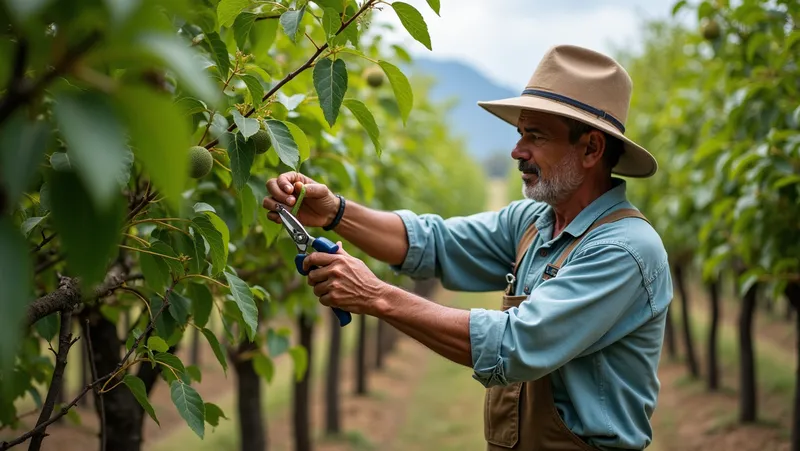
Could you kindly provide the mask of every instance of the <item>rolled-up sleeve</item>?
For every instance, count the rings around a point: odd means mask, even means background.
[[[393,265],[392,268],[402,274],[418,279],[435,277],[440,279],[443,286],[448,289],[464,291],[489,291],[501,289],[505,286],[505,276],[514,260],[516,224],[509,218],[513,215],[507,208],[497,212],[485,212],[473,215],[446,219],[434,214],[416,214],[407,210],[394,211],[401,218],[405,226],[409,247],[404,261],[399,265]]]
[[[582,250],[566,265],[559,270],[557,277],[542,282],[521,305],[502,312],[475,308],[470,311],[470,333],[474,378],[486,387],[539,379],[557,369],[568,361],[606,345],[601,339],[609,340],[608,333],[625,316],[632,318],[628,326],[632,329],[652,315],[640,265],[626,247],[612,243],[597,243]]]

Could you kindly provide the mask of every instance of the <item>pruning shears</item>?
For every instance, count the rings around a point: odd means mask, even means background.
[[[340,247],[325,237],[313,237],[308,233],[296,217],[279,203],[277,207],[277,212],[281,219],[281,223],[296,245],[298,252],[294,260],[297,271],[302,275],[308,275],[303,266],[303,262],[311,248],[316,251],[331,254],[336,254]],[[338,319],[342,328],[350,323],[352,319],[351,313],[334,307],[332,308]],[[309,271],[319,268],[313,265]]]

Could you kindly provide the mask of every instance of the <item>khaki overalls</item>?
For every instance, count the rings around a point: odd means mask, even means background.
[[[568,429],[557,412],[552,393],[549,375],[534,381],[518,382],[503,386],[490,387],[486,391],[484,405],[484,431],[488,451],[495,451],[511,449],[529,451],[587,451],[595,450]],[[635,217],[647,220],[641,213],[633,209],[622,209],[613,212],[598,220],[583,234],[575,238],[559,257],[554,265],[548,265],[544,278],[553,278],[567,257],[585,235],[596,227],[628,217]],[[538,233],[535,225],[531,224],[524,234],[517,248],[516,259],[512,272],[516,278],[516,270]],[[520,305],[528,296],[515,296],[513,283],[509,283],[503,297],[502,309],[506,310]]]

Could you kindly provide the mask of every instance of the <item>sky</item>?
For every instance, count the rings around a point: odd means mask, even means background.
[[[572,44],[586,47],[609,54],[614,47],[637,43],[641,24],[647,18],[666,18],[670,16],[674,0],[441,0],[440,16],[436,15],[425,0],[401,0],[413,6],[422,13],[431,36],[432,51],[410,38],[392,9],[384,4],[382,10],[373,15],[373,21],[394,24],[395,30],[388,33],[382,32],[386,42],[403,42],[412,55],[437,59],[455,59],[466,63],[497,83],[516,91],[523,89],[547,48],[557,44]],[[690,22],[694,20],[690,11],[683,11],[679,20]]]

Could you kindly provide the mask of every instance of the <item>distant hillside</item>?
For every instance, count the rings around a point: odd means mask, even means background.
[[[518,95],[518,93],[495,83],[470,66],[459,61],[446,61],[417,58],[408,70],[412,74],[424,74],[432,77],[437,81],[430,92],[434,100],[454,100],[456,105],[447,121],[453,126],[454,132],[465,137],[470,153],[480,160],[498,152],[510,162],[510,153],[517,140],[517,134],[513,127],[492,115],[477,105],[478,101],[499,99]]]

